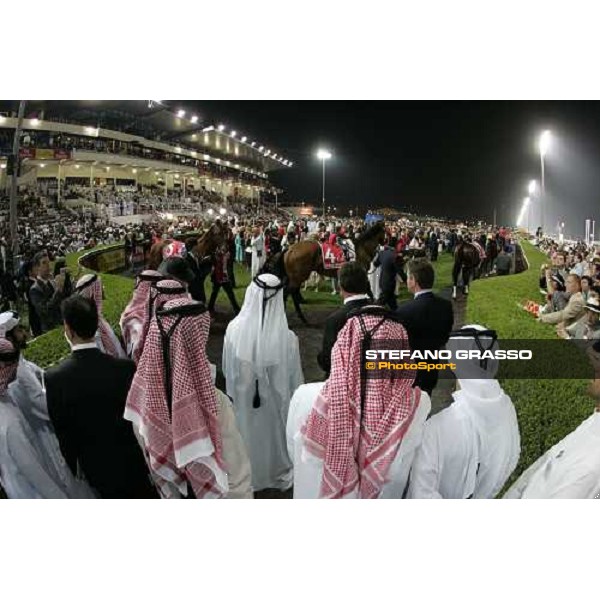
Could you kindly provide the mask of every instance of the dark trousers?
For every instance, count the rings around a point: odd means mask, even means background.
[[[234,294],[233,289],[231,282],[227,282],[219,283],[213,281],[213,286],[211,296],[209,301],[208,308],[212,312],[214,309],[215,303],[220,289],[223,288],[227,295],[234,311],[236,314],[239,313],[240,309]]]
[[[237,287],[235,279],[234,267],[234,263],[233,259],[227,262],[227,273],[229,278],[231,282],[232,288],[236,288]]]
[[[381,291],[379,299],[379,303],[383,305],[387,305],[390,309],[390,310],[394,311],[398,308],[397,301],[395,293],[395,289],[381,289]]]

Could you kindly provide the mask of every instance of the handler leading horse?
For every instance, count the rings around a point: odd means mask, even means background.
[[[300,287],[309,277],[312,271],[316,272],[327,277],[337,276],[337,270],[324,268],[323,254],[321,247],[317,241],[311,240],[306,240],[292,245],[289,249],[272,257],[265,265],[263,270],[274,274],[286,282],[285,299],[291,295],[297,315],[306,324],[306,319],[300,307]],[[385,241],[385,228],[383,223],[377,223],[360,236],[356,242],[356,260],[367,270],[375,254],[377,247]]]

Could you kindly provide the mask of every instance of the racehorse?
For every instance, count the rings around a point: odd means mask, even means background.
[[[305,240],[292,245],[289,249],[270,258],[263,268],[263,272],[269,272],[275,274],[286,283],[284,301],[290,294],[293,300],[296,313],[303,322],[308,323],[300,307],[300,288],[310,275],[314,271],[327,277],[337,277],[337,269],[324,269],[322,248],[316,240]],[[367,271],[378,247],[385,242],[385,228],[382,221],[371,227],[357,239],[355,251],[357,260]]]
[[[198,241],[197,248],[197,253],[199,257],[199,261],[210,258],[218,248],[225,246],[227,243],[229,231],[226,224],[216,221],[202,236]],[[147,269],[157,270],[163,260],[163,249],[172,242],[172,238],[156,242],[150,249]]]
[[[463,288],[464,295],[468,295],[469,291],[469,283],[474,272],[481,261],[480,253],[476,246],[469,242],[461,241],[457,246],[454,253],[454,264],[452,273],[453,283],[453,289],[452,298],[456,299],[459,274],[462,272]]]

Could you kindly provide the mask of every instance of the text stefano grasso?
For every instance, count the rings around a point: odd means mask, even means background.
[[[365,359],[370,361],[383,360],[408,360],[412,361],[423,360],[471,360],[476,359],[483,360],[487,359],[496,360],[531,360],[533,356],[532,350],[457,350],[453,352],[449,350],[401,350],[371,349],[365,351]]]

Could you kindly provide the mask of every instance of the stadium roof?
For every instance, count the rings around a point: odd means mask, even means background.
[[[45,120],[57,120],[138,135],[146,138],[174,144],[180,143],[190,148],[205,152],[210,151],[212,155],[220,155],[224,158],[251,162],[259,165],[263,171],[269,171],[294,165],[287,158],[257,139],[232,130],[202,114],[198,114],[184,106],[175,106],[167,101],[145,100],[122,101],[113,100],[39,101],[27,101],[25,117],[39,117],[43,111]],[[18,109],[18,101],[0,101],[0,113],[15,113]]]

